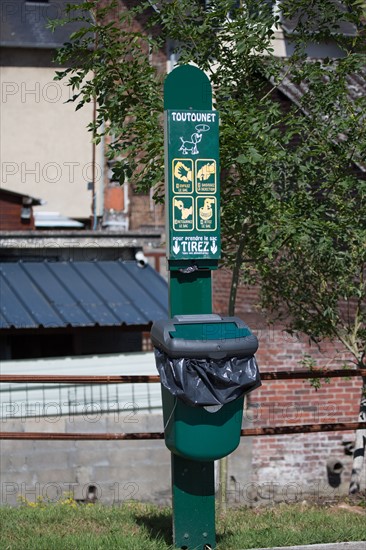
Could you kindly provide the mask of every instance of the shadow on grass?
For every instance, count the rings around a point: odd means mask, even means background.
[[[160,512],[152,512],[148,513],[140,512],[135,512],[134,517],[135,520],[138,525],[146,528],[152,538],[157,539],[162,539],[167,545],[172,545],[172,515],[168,513],[164,515]]]
[[[173,545],[172,522],[172,514],[163,515],[159,512],[155,513],[142,513],[135,512],[134,517],[137,524],[142,527],[145,527],[152,539],[162,539],[169,547]],[[236,533],[230,529],[224,533],[216,534],[216,544],[224,544],[226,540]]]

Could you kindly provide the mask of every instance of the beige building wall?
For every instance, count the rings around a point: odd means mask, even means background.
[[[278,29],[276,30],[275,30],[272,38],[272,42],[273,54],[277,57],[285,57],[287,56],[286,47],[286,43],[284,37],[283,31],[279,29]]]
[[[55,69],[47,67],[11,67],[3,66],[1,70],[0,136],[1,170],[1,184],[3,188],[37,197],[45,200],[46,204],[36,210],[57,211],[69,217],[87,218],[91,217],[92,191],[88,189],[88,184],[92,179],[92,154],[91,135],[85,127],[92,119],[92,105],[75,112],[75,104],[66,102],[72,93],[66,82],[54,82]],[[99,154],[96,160],[96,192],[101,188],[102,164]]]

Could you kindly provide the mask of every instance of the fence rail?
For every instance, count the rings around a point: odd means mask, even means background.
[[[0,375],[0,382],[24,383],[33,382],[88,384],[128,383],[156,383],[160,381],[159,376],[153,375],[90,376],[46,375]],[[164,432],[130,433],[64,433],[32,432],[0,432],[0,440],[141,440],[152,439],[159,440],[164,438]],[[249,428],[241,429],[241,437],[281,435],[289,434],[310,433],[366,429],[366,422],[352,422],[350,423],[332,423]],[[360,369],[350,370],[346,369],[320,370],[309,371],[300,370],[296,371],[261,372],[261,379],[269,381],[276,380],[307,379],[343,377],[366,377],[366,369]]]
[[[48,383],[99,384],[118,383],[122,384],[135,383],[159,383],[161,378],[157,375],[109,375],[101,376],[97,375],[91,376],[63,375],[14,375],[4,374],[0,376],[0,382],[15,383],[28,383],[39,382]],[[309,371],[300,370],[294,371],[274,371],[261,373],[261,381],[278,380],[301,379],[330,378],[341,377],[366,377],[366,369],[342,369],[326,370],[321,369]]]
[[[0,432],[0,439],[7,440],[158,440],[164,438],[164,432],[148,432],[126,433],[65,433],[25,432]],[[241,429],[241,437],[281,435],[290,434],[344,431],[366,429],[366,422],[354,422],[352,423],[336,423],[316,424],[269,427],[253,428]]]

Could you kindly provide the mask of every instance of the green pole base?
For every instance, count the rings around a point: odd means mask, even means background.
[[[172,482],[173,504],[173,542],[176,548],[184,550],[206,550],[216,548],[215,523],[215,498],[214,475],[214,462],[204,462],[192,461],[172,454]]]

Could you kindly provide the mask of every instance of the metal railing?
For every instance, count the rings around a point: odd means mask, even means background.
[[[158,383],[161,379],[156,375],[107,375],[81,376],[59,375],[6,375],[0,375],[0,382],[19,383],[45,383],[58,384],[62,383],[83,384],[113,384],[148,383]],[[65,433],[33,432],[6,432],[0,432],[0,439],[7,440],[125,440],[164,439],[164,432],[111,433]],[[309,424],[285,426],[246,428],[241,430],[241,436],[245,437],[256,436],[267,436],[291,434],[342,431],[366,429],[366,422],[332,423]],[[261,374],[261,381],[282,380],[314,379],[344,377],[366,377],[366,369],[333,369],[335,370],[289,371],[265,372]]]

